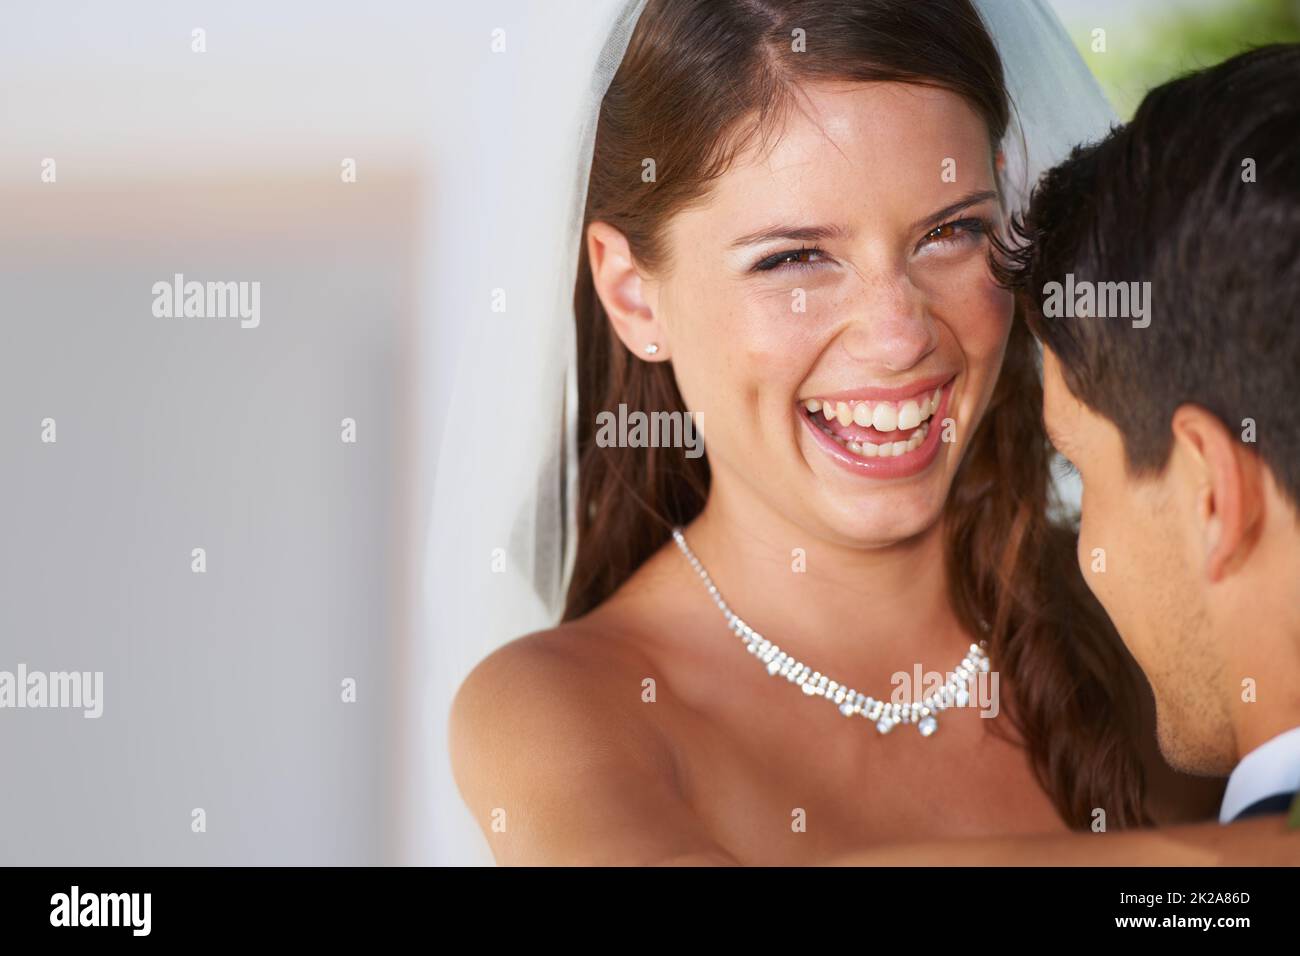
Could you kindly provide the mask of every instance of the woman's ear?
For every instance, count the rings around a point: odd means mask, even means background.
[[[661,324],[655,314],[654,291],[649,282],[638,272],[625,236],[616,228],[604,222],[593,222],[587,227],[586,238],[589,261],[596,291],[616,333],[625,346],[639,357],[648,361],[661,361],[670,357],[670,350]]]

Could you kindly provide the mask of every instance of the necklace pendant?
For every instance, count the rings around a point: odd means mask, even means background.
[[[800,688],[806,696],[820,696],[830,700],[844,717],[849,718],[859,715],[873,723],[880,736],[889,733],[900,723],[914,724],[922,737],[932,736],[938,729],[937,712],[952,706],[965,707],[969,702],[968,681],[978,673],[991,670],[984,640],[971,644],[965,657],[937,692],[908,704],[890,703],[867,696],[808,667],[762,636],[729,608],[702,564],[690,549],[679,526],[672,533],[676,543],[704,584],[717,607],[723,614],[731,631],[741,637],[747,650],[758,658],[770,675],[783,677]],[[985,632],[989,629],[986,623],[980,622]]]

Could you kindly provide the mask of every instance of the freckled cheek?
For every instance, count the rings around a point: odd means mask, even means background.
[[[823,345],[822,338],[823,317],[834,312],[809,295],[797,304],[802,308],[795,308],[796,300],[785,291],[749,296],[737,305],[735,339],[753,371],[765,382],[795,386],[806,377]]]
[[[995,285],[988,276],[987,267],[975,257],[959,268],[932,274],[924,284],[918,283],[927,296],[927,309],[939,327],[940,346],[946,353],[958,352],[966,378],[959,404],[951,408],[958,418],[975,421],[982,417],[994,390],[1001,367],[1013,315],[1014,301],[1011,294]]]
[[[1011,294],[993,284],[984,268],[966,269],[961,281],[946,283],[932,294],[933,309],[949,327],[970,364],[974,366],[999,365],[1011,325],[1014,303]],[[988,370],[991,376],[996,372],[996,367]]]
[[[677,309],[674,325],[674,366],[681,390],[689,406],[704,413],[706,433],[709,420],[723,424],[722,432],[748,435],[757,441],[765,432],[754,425],[788,423],[791,404],[819,353],[815,318],[808,318],[815,309],[810,296],[807,313],[795,311],[789,288],[739,294],[714,280],[695,284],[692,292],[682,294],[678,299],[691,305]]]

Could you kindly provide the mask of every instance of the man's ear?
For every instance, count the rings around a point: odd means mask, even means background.
[[[1200,539],[1206,576],[1210,582],[1218,582],[1241,565],[1249,555],[1259,537],[1263,515],[1263,487],[1260,461],[1212,414],[1197,405],[1182,405],[1175,411],[1171,424],[1174,440],[1173,454],[1179,461],[1173,462],[1193,484],[1197,526],[1196,532]]]
[[[596,291],[618,337],[637,356],[648,361],[663,361],[671,355],[664,331],[655,314],[654,292],[636,268],[627,240],[619,230],[605,222],[593,222],[587,227],[586,238],[588,255]]]

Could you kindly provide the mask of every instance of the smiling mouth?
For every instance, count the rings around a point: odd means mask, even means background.
[[[901,458],[923,446],[930,431],[933,417],[942,404],[945,384],[901,400],[850,399],[844,400],[809,398],[800,402],[802,412],[812,425],[850,454],[861,459]]]

